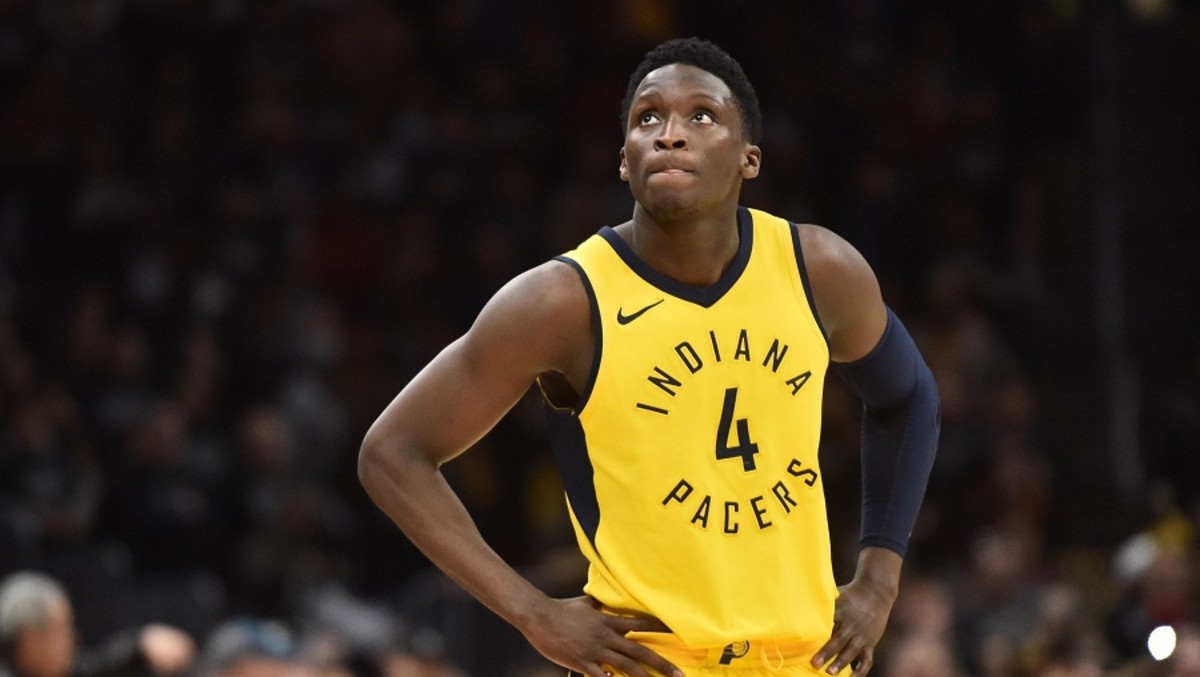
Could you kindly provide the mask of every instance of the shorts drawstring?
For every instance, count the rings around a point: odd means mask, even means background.
[[[776,643],[768,641],[763,643],[763,649],[760,653],[760,657],[763,664],[770,672],[779,672],[786,664],[786,659]],[[769,658],[766,650],[768,647],[774,651],[779,660],[778,666],[773,665]]]

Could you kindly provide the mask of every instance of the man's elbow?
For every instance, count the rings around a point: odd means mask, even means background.
[[[364,437],[360,446],[357,463],[357,474],[360,482],[371,496],[426,480],[426,475],[437,471],[437,464],[417,447],[395,433],[384,434],[375,425]]]
[[[385,471],[386,461],[386,445],[384,441],[373,427],[364,437],[360,447],[357,462],[357,474],[360,482],[370,494],[374,482],[377,482]]]
[[[922,360],[917,372],[917,384],[915,388],[913,397],[917,402],[920,409],[930,421],[936,432],[940,431],[941,421],[941,401],[938,386],[932,372]]]

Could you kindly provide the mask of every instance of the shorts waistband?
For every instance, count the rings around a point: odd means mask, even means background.
[[[772,669],[809,662],[819,649],[823,646],[824,642],[786,638],[736,641],[723,646],[703,647],[688,647],[673,634],[663,633],[635,633],[629,633],[628,638],[646,646],[681,667],[766,667]]]

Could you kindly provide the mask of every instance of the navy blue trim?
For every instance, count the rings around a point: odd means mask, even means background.
[[[594,290],[586,273],[578,262],[565,256],[555,256],[555,260],[565,263],[574,269],[582,281],[590,306],[594,339],[594,351],[593,358],[583,392],[579,394],[579,399],[573,409],[575,413],[581,412],[589,400],[599,369],[603,345],[602,324],[598,304]]]
[[[738,250],[730,266],[713,285],[703,288],[694,287],[670,278],[654,269],[641,259],[623,239],[611,227],[605,226],[598,233],[610,244],[626,265],[648,283],[668,294],[707,308],[716,303],[733,285],[739,278],[748,263],[753,243],[753,220],[749,210],[739,205],[737,213],[739,240]]]
[[[586,438],[580,419],[568,411],[546,406],[548,425],[554,456],[570,506],[579,524],[594,548],[600,513],[594,482],[594,469],[587,449]]]
[[[788,222],[795,254],[796,261],[806,297],[813,317],[817,323],[818,327],[828,346],[829,338],[820,318],[814,298],[812,286],[809,277],[799,236],[799,229],[796,224]]]

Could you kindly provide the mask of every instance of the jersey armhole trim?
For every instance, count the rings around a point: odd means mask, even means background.
[[[788,224],[793,246],[796,262],[804,291],[810,310],[820,332],[828,348],[829,338],[821,319],[813,295],[812,287],[805,262],[799,235],[799,226],[789,221]]]
[[[603,337],[601,319],[597,301],[593,287],[587,274],[578,262],[564,255],[559,255],[553,259],[566,264],[576,271],[582,281],[588,300],[593,327],[594,345],[594,352],[587,379],[583,390],[573,408],[565,409],[577,416],[581,414],[588,402],[598,375],[602,355]],[[553,408],[560,409],[554,403],[547,401]]]

